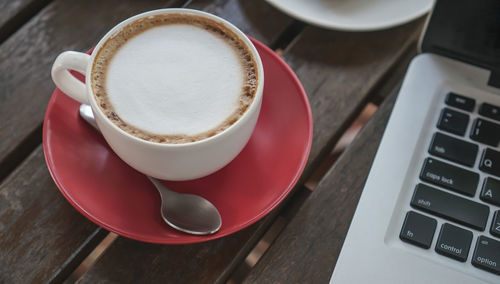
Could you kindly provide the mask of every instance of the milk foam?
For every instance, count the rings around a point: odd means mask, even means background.
[[[225,39],[198,26],[186,24],[159,25],[136,35],[130,39],[118,50],[109,64],[106,76],[106,89],[108,98],[118,116],[127,123],[152,134],[167,135],[175,135],[179,134],[194,135],[213,129],[219,125],[238,109],[246,72],[239,54]]]

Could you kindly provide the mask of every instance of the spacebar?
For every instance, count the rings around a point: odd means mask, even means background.
[[[479,203],[451,194],[423,184],[418,184],[416,187],[412,198],[411,205],[413,207],[464,225],[474,229],[484,231],[488,219],[489,211],[489,207]]]

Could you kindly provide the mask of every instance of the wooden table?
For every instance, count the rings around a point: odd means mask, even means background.
[[[226,282],[269,283],[327,283],[333,270],[366,177],[392,107],[399,84],[409,61],[416,51],[416,42],[424,21],[420,19],[399,27],[375,32],[352,33],[327,30],[306,25],[280,12],[262,0],[124,1],[0,0],[0,283],[59,282],[69,281],[68,277],[108,233],[78,213],[59,192],[49,174],[43,156],[41,130],[46,106],[54,88],[49,74],[54,57],[64,50],[89,50],[105,32],[120,21],[139,12],[166,7],[186,7],[208,11],[229,20],[242,30],[280,53],[302,82],[309,98],[314,120],[314,139],[309,161],[301,179],[287,199],[274,211],[257,223],[235,234],[213,241],[191,245],[155,245],[118,237],[80,279],[79,283],[194,283]],[[322,177],[315,188],[309,189],[303,185],[328,157],[334,145],[368,102],[380,105],[379,109],[347,149]],[[243,269],[247,256],[263,237],[271,235],[277,236],[261,259],[250,269]]]

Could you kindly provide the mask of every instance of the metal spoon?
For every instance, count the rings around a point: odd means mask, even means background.
[[[212,234],[216,232],[220,229],[222,223],[220,214],[215,206],[207,200],[200,196],[191,194],[182,194],[170,190],[161,183],[160,180],[147,176],[159,192],[161,197],[161,214],[164,221],[173,228],[186,233],[200,235]],[[81,104],[79,111],[81,117],[100,132],[97,126],[91,107],[85,104]]]

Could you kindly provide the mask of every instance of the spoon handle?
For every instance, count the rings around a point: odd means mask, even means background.
[[[82,118],[92,126],[99,132],[100,132],[100,130],[97,125],[93,112],[90,106],[90,105],[85,104],[81,104],[79,110]]]
[[[156,188],[160,194],[162,198],[166,198],[167,197],[166,194],[169,194],[174,193],[174,192],[170,190],[161,183],[160,180],[157,179],[150,176],[146,176],[150,181]]]

